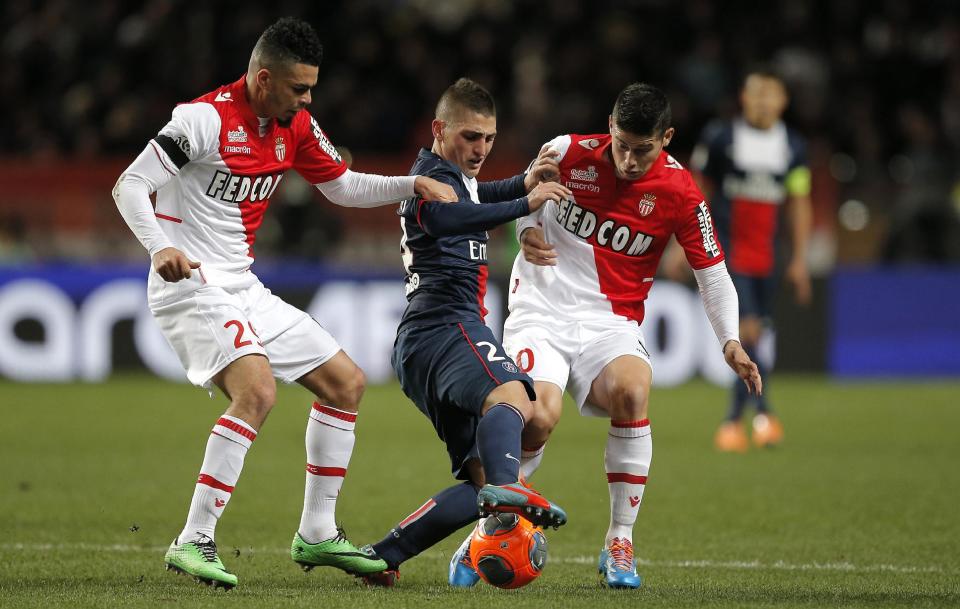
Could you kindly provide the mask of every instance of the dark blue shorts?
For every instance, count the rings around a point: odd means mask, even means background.
[[[517,380],[523,383],[531,400],[536,400],[532,379],[519,369],[487,326],[479,322],[463,323],[401,329],[396,339],[392,357],[392,364],[405,393],[431,421],[439,437],[446,445],[455,477],[466,480],[469,474],[462,468],[467,458],[476,457],[475,437],[484,402],[489,393],[504,383]]]
[[[738,294],[740,319],[751,316],[758,317],[765,321],[769,322],[773,312],[773,307],[777,281],[776,276],[772,274],[766,277],[756,277],[743,275],[731,272],[731,277]]]

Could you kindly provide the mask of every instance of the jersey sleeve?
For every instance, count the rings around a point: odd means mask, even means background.
[[[482,182],[478,182],[478,197],[481,203],[497,202],[519,198],[526,195],[526,190],[524,184],[524,178],[525,174],[520,174],[516,176],[502,180]]]
[[[303,121],[298,137],[296,157],[292,167],[308,182],[315,185],[320,184],[336,179],[346,172],[347,166],[339,153],[321,129],[315,119],[308,114],[310,121]]]
[[[788,140],[791,153],[790,160],[785,180],[785,185],[787,192],[790,196],[809,196],[811,189],[811,173],[808,166],[806,144],[802,137],[791,131],[788,136]]]
[[[518,219],[515,229],[518,242],[524,230],[530,228],[534,228],[541,225],[541,219],[544,206],[541,206],[537,211]],[[560,153],[557,158],[558,163],[562,162],[572,142],[571,135],[562,135],[556,137],[544,144],[547,147]]]
[[[419,197],[413,197],[402,202],[398,213],[409,221],[415,222],[430,236],[435,238],[463,234],[488,230],[506,222],[525,215],[529,212],[529,206],[526,196],[514,200],[495,203],[478,204],[468,199],[452,203],[444,202],[427,201]],[[427,171],[428,176],[458,189],[459,178],[448,171]]]
[[[680,214],[675,220],[675,234],[678,242],[681,246],[691,267],[695,270],[700,270],[724,260],[724,255],[717,238],[709,208],[701,192],[694,182],[691,175],[685,171],[683,175],[685,186],[681,195]]]
[[[174,176],[188,163],[207,157],[218,149],[220,126],[221,121],[218,112],[209,104],[204,101],[178,105],[173,111],[171,119],[150,142],[164,167]]]

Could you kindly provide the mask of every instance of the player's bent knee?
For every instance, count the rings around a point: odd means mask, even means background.
[[[274,404],[276,399],[276,384],[272,377],[267,381],[252,383],[247,387],[236,397],[234,401],[246,408],[260,415],[265,415],[270,411]]]
[[[352,371],[341,380],[334,389],[330,398],[337,407],[348,410],[357,411],[366,387],[366,378],[365,374],[359,367],[355,366]]]
[[[611,418],[618,420],[633,420],[647,417],[648,406],[648,388],[641,384],[631,383],[616,384],[610,390],[610,394],[612,403]]]

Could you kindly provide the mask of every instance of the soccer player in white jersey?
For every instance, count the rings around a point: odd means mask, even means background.
[[[236,586],[237,576],[227,571],[217,554],[213,533],[240,474],[247,453],[275,402],[275,379],[299,383],[315,395],[306,428],[306,485],[302,517],[292,545],[292,558],[305,569],[327,564],[355,574],[382,571],[386,564],[350,543],[335,523],[334,508],[355,442],[354,428],[365,375],[318,322],[272,294],[251,271],[255,234],[272,195],[286,170],[293,168],[337,205],[367,207],[393,203],[416,195],[429,201],[457,201],[451,187],[423,176],[389,177],[351,172],[307,110],[323,51],[314,28],[296,18],[282,18],[265,30],[252,51],[247,72],[240,79],[174,109],[172,119],[121,176],[112,192],[122,216],[153,259],[148,281],[148,304],[162,331],[180,359],[192,384],[219,388],[231,402],[211,431],[185,525],[165,555],[166,566],[206,583],[228,588]],[[156,192],[156,208],[148,197]]]
[[[547,203],[536,213],[517,221],[522,250],[515,262],[510,283],[510,313],[504,327],[504,348],[534,380],[537,398],[534,418],[523,432],[522,473],[529,479],[541,461],[545,442],[560,416],[563,390],[569,390],[584,416],[603,416],[611,420],[605,451],[605,466],[612,513],[598,564],[602,583],[613,588],[636,588],[641,585],[633,552],[633,529],[649,472],[653,448],[647,406],[653,370],[641,327],[646,299],[664,247],[675,234],[695,272],[708,315],[728,364],[754,393],[762,390],[760,374],[738,341],[737,297],[714,233],[709,209],[688,171],[663,150],[674,134],[669,103],[662,90],[636,82],[620,92],[608,122],[609,134],[559,136],[548,144],[559,153],[559,181],[574,193],[568,200]],[[467,581],[459,554],[451,561],[451,584]]]

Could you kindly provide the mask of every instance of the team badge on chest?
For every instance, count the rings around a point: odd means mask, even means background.
[[[278,136],[275,141],[275,154],[278,162],[282,162],[284,160],[286,147],[282,136]]]
[[[639,203],[639,209],[640,215],[645,217],[650,215],[654,211],[656,199],[656,196],[650,193],[644,193]]]

